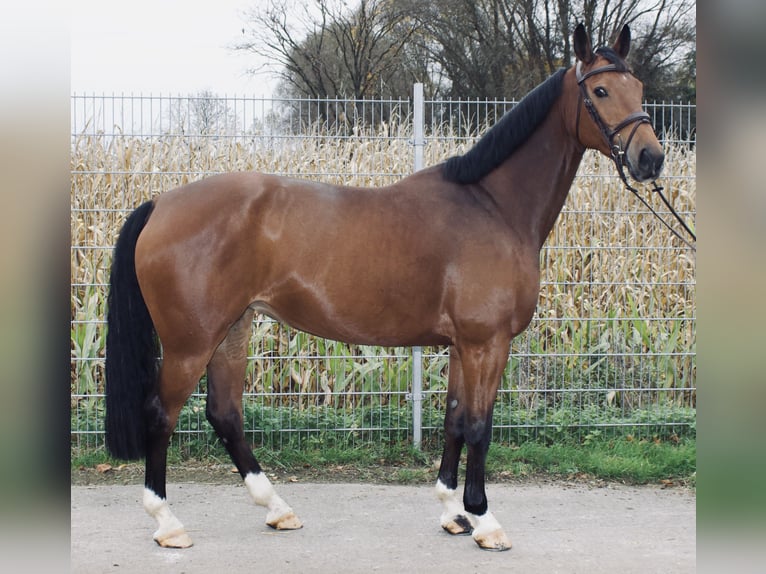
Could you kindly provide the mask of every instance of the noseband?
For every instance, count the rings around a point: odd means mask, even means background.
[[[624,172],[624,168],[627,164],[626,153],[639,126],[644,123],[651,123],[649,114],[643,111],[631,113],[624,119],[611,129],[605,124],[588,93],[584,82],[587,78],[602,73],[623,71],[614,64],[609,64],[589,71],[583,74],[581,68],[582,62],[578,60],[575,69],[577,82],[580,89],[580,99],[604,138],[610,150],[611,157],[624,184],[669,230],[686,245],[696,252],[696,247],[690,243],[666,222],[639,193],[635,188],[630,185]],[[652,189],[657,193],[676,219],[696,242],[696,236],[693,232],[672,206],[662,192],[663,188],[654,180]],[[624,147],[622,145],[622,139],[619,135],[620,131],[634,123]],[[579,142],[580,111],[582,107],[578,102],[576,121],[576,137]]]

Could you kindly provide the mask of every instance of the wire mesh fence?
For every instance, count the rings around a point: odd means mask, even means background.
[[[508,443],[573,437],[580,439],[605,433],[673,437],[695,432],[696,384],[695,260],[623,187],[609,160],[589,151],[584,158],[566,204],[541,253],[541,292],[537,312],[528,329],[513,341],[494,413],[495,439]],[[254,170],[343,184],[378,186],[389,184],[413,171],[413,107],[409,100],[293,100],[240,98],[97,95],[74,95],[71,100],[72,118],[71,196],[72,284],[71,436],[73,448],[100,448],[103,444],[104,341],[107,282],[112,247],[124,218],[143,201],[179,185],[219,172]],[[409,349],[354,346],[310,336],[258,315],[253,322],[243,408],[246,432],[254,445],[332,448],[379,442],[412,442],[415,422],[426,449],[438,444],[447,385],[448,348],[425,348],[417,366]],[[696,212],[696,109],[692,104],[646,104],[667,152],[662,182],[680,214],[693,223]],[[435,164],[467,148],[515,103],[495,101],[425,101],[424,106],[425,166]],[[174,440],[184,448],[206,447],[216,441],[205,417],[205,379],[182,411]],[[412,379],[422,371],[422,389],[413,397]],[[416,401],[423,412],[415,417],[412,406]]]

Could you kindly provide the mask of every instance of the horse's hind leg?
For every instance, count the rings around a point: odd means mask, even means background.
[[[262,471],[244,437],[242,411],[242,398],[247,358],[247,350],[253,314],[249,308],[232,327],[224,340],[219,346],[208,365],[208,394],[206,415],[226,448],[243,479],[251,495],[256,503],[269,509],[265,523],[276,529],[297,529],[303,527],[301,522],[282,498],[278,496],[269,480]]]
[[[159,386],[159,393],[149,397],[146,406],[148,424],[145,485],[143,501],[146,512],[157,520],[158,528],[152,538],[163,547],[185,548],[191,546],[192,542],[181,523],[174,515],[168,506],[166,492],[166,460],[169,441],[176,424],[181,408],[188,398],[198,382],[204,368],[205,359],[200,357],[180,357],[166,351],[160,371]]]

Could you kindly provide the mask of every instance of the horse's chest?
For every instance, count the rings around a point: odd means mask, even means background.
[[[448,281],[451,281],[451,295],[449,303],[455,322],[465,325],[471,324],[478,329],[510,329],[514,335],[522,331],[529,323],[534,313],[539,293],[539,271],[535,263],[522,261],[519,257],[498,258],[491,260],[475,260],[452,274]]]

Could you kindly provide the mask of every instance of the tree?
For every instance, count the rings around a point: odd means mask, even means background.
[[[203,90],[192,96],[173,100],[169,109],[171,129],[173,132],[206,135],[226,135],[234,132],[236,116],[222,99],[209,90]]]
[[[350,8],[341,0],[270,0],[264,7],[251,10],[248,14],[248,28],[244,31],[246,38],[234,47],[238,50],[248,51],[266,58],[283,81],[282,89],[289,95],[306,96],[315,98],[344,97],[357,99],[387,96],[408,96],[414,81],[422,81],[427,71],[423,60],[413,54],[411,40],[416,31],[416,23],[407,10],[390,0],[360,0],[355,8]]]
[[[696,41],[693,0],[433,0],[417,14],[425,33],[422,37],[426,53],[438,63],[450,84],[449,94],[454,97],[502,97],[518,99],[547,77],[558,67],[571,65],[574,61],[569,39],[576,23],[583,22],[592,33],[594,45],[611,45],[611,35],[626,23],[631,26],[634,40],[630,63],[650,88],[648,95],[652,97],[673,78],[674,73]],[[398,0],[409,5],[417,4],[418,0]]]
[[[416,16],[423,32],[419,39],[423,53],[432,59],[448,84],[445,91],[452,98],[493,97],[504,98],[507,94],[506,79],[510,70],[519,67],[516,62],[521,54],[516,44],[512,22],[516,16],[507,4],[482,0],[436,0],[422,5],[416,0],[399,0],[410,6],[420,5],[420,9]]]
[[[636,74],[643,81],[645,88],[644,97],[649,100],[672,100],[685,97],[696,99],[696,90],[692,93],[689,89],[689,82],[694,81],[689,74],[693,70],[696,77],[696,26],[693,16],[694,2],[686,0],[661,0],[655,3],[655,12],[646,13],[646,17],[635,22],[636,33],[629,61]]]
[[[674,99],[681,92],[688,95],[691,78],[688,73],[696,41],[695,0],[428,0],[359,0],[350,8],[341,0],[270,0],[265,8],[251,11],[246,39],[236,47],[265,57],[274,64],[288,94],[315,97],[350,97],[409,96],[413,81],[425,82],[427,96],[445,95],[455,98],[520,98],[559,67],[573,64],[570,36],[576,24],[582,21],[592,34],[594,45],[611,45],[610,35],[629,23],[634,37],[629,63],[645,83],[647,99]]]

